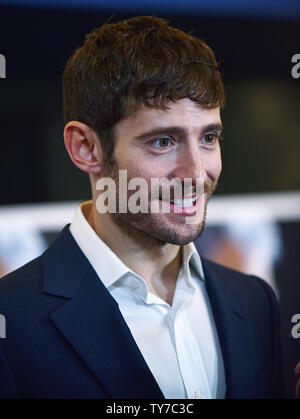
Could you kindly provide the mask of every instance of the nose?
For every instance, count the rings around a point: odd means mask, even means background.
[[[197,142],[195,145],[190,143],[184,145],[181,150],[177,157],[176,166],[173,175],[177,177],[183,181],[186,178],[192,179],[194,185],[197,178],[205,179],[206,174],[203,160],[203,156]]]

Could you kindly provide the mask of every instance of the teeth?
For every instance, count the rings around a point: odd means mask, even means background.
[[[173,203],[178,206],[184,207],[188,207],[193,206],[194,202],[196,201],[196,197],[194,198],[185,199],[181,200],[175,200],[170,202]]]

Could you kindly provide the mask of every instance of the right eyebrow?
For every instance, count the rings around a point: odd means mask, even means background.
[[[169,134],[185,135],[186,133],[185,129],[182,128],[177,126],[172,126],[168,127],[158,127],[143,133],[135,137],[136,140],[144,140],[152,136],[160,135],[164,134],[171,135]]]

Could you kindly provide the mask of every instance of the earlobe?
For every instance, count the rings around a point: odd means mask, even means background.
[[[94,131],[88,126],[78,121],[71,121],[65,126],[64,133],[64,140],[67,151],[73,163],[80,169],[88,173],[98,174],[101,170],[101,152],[99,139]]]

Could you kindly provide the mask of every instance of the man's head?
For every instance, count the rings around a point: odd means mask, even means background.
[[[192,178],[194,184],[196,177],[202,176],[207,188],[206,201],[216,184],[221,168],[220,152],[218,142],[221,124],[219,110],[224,104],[224,91],[214,54],[205,43],[182,31],[169,26],[165,20],[153,17],[137,17],[114,24],[106,24],[87,35],[84,45],[75,51],[67,63],[63,79],[64,114],[67,125],[65,131],[65,142],[71,158],[76,165],[90,174],[94,196],[96,180],[100,177],[110,175],[115,178],[118,169],[128,170],[128,180],[134,176],[144,177],[148,183],[154,175],[167,177]],[[201,226],[186,227],[179,216],[174,214],[123,214],[120,225],[127,224],[158,239],[180,244],[195,239],[203,227],[203,214]],[[157,137],[177,147],[157,152],[149,142],[158,141]],[[145,132],[155,129],[159,135],[145,138]],[[172,133],[165,127],[178,129]],[[113,219],[120,223],[120,216]]]
[[[87,35],[84,45],[77,49],[67,62],[63,78],[63,102],[65,123],[74,120],[83,122],[95,131],[99,137],[106,158],[112,158],[115,137],[112,129],[120,120],[131,114],[142,105],[158,108],[164,108],[168,102],[188,98],[208,108],[224,106],[224,89],[213,52],[204,42],[178,29],[171,27],[164,19],[147,16],[142,16],[112,24],[106,24]]]

